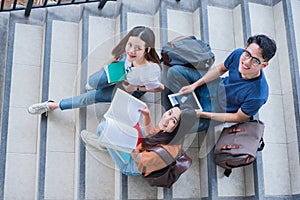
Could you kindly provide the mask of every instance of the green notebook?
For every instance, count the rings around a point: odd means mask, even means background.
[[[124,67],[125,63],[123,62],[115,62],[117,63],[112,63],[108,65],[105,67],[105,71],[107,75],[108,81],[108,83],[114,83],[125,80],[126,79],[125,66]]]

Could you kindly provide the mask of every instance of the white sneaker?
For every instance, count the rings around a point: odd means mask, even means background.
[[[47,111],[48,112],[52,110],[48,107],[48,103],[51,102],[55,102],[52,100],[48,100],[48,101],[41,103],[34,104],[32,105],[28,108],[28,112],[31,114],[42,114],[46,112],[47,115]]]
[[[95,89],[87,82],[85,86],[86,91],[90,91]]]
[[[107,151],[106,147],[101,146],[98,142],[98,138],[96,134],[92,132],[90,132],[86,130],[82,130],[81,133],[81,138],[87,149],[88,150],[94,150]]]

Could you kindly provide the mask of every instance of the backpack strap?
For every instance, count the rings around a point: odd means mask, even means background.
[[[257,150],[258,151],[262,151],[264,148],[265,144],[263,138],[261,138],[260,141],[259,146]]]
[[[181,40],[191,37],[194,37],[191,35],[183,35],[185,36],[180,36],[174,39],[169,43],[171,43],[171,47],[174,48],[174,43]]]
[[[174,162],[175,160],[171,154],[162,146],[156,146],[152,147],[146,151],[152,151],[156,153],[164,162],[168,165]]]

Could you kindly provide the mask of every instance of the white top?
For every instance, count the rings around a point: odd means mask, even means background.
[[[149,90],[157,88],[161,85],[160,79],[161,75],[161,70],[160,66],[156,63],[150,62],[147,64],[143,66],[135,67],[131,67],[132,63],[126,60],[125,63],[125,69],[127,72],[126,78],[128,82],[132,85],[139,86],[145,86],[146,89]]]

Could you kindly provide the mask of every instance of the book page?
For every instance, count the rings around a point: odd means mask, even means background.
[[[196,109],[198,109],[202,110],[202,108],[200,104],[198,99],[197,98],[195,92],[194,92],[187,94],[183,94],[177,93],[168,95],[168,97],[170,101],[172,106],[174,106],[178,104],[185,104],[185,103]]]
[[[99,143],[106,146],[107,147],[130,153],[132,150],[136,148],[136,146],[138,138],[138,132],[135,128],[109,118],[106,119],[106,124],[102,133],[100,137],[99,138]]]
[[[115,94],[109,109],[108,110],[105,114],[104,117],[106,118],[110,118],[128,125],[132,127],[136,125],[136,124],[139,120],[141,116],[141,112],[138,110],[146,107],[146,104],[140,100],[136,98],[124,91],[118,88]]]

